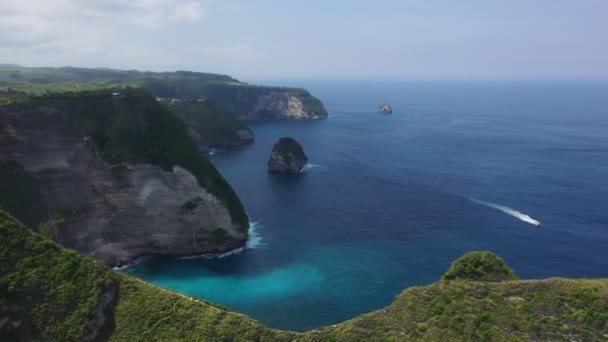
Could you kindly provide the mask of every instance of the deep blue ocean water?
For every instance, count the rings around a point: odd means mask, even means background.
[[[221,151],[210,158],[237,191],[255,225],[253,247],[237,255],[216,259],[177,260],[160,257],[130,268],[125,271],[159,285],[220,303],[278,329],[304,330],[336,323],[389,304],[404,288],[436,282],[458,256],[470,250],[490,250],[500,255],[522,278],[569,277],[608,277],[608,82],[361,82],[301,81],[276,84],[306,87],[323,100],[331,116],[323,120],[253,124],[257,143],[240,151]],[[306,173],[292,177],[266,173],[265,166],[274,142],[281,136],[294,136],[303,146],[313,165]],[[377,106],[389,101],[396,110],[391,116],[377,113]],[[523,214],[543,224],[534,227]]]

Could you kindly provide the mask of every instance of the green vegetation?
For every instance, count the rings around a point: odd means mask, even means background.
[[[493,282],[519,279],[513,270],[507,266],[503,260],[494,254],[486,251],[472,251],[462,256],[454,262],[442,278],[443,281],[456,280],[469,280]]]
[[[205,301],[165,290],[111,270],[91,259],[65,249],[24,227],[9,215],[0,210],[0,330],[0,338],[47,341],[77,341],[90,332],[89,323],[96,320],[104,294],[111,298],[98,337],[112,341],[192,341],[196,340],[231,341],[405,341],[413,340],[445,341],[604,340],[608,337],[608,279],[588,280],[572,280],[556,278],[544,280],[488,282],[461,278],[457,281],[442,281],[428,286],[408,288],[388,307],[337,325],[300,334],[270,329],[246,317]],[[497,257],[491,258],[487,256],[477,259],[484,270],[495,268]]]
[[[8,323],[1,328],[0,335],[23,340],[35,339],[61,341],[75,341],[86,334],[88,323],[100,301],[102,294],[112,289],[116,282],[116,275],[94,260],[82,257],[75,252],[64,249],[49,240],[28,230],[5,212],[0,209],[0,294],[1,317],[9,316],[12,322],[21,322],[17,328]]]
[[[174,166],[179,166],[191,172],[197,179],[199,184],[225,204],[231,214],[232,220],[244,230],[248,229],[248,219],[241,203],[234,191],[206,157],[202,155],[187,133],[184,123],[167,108],[146,91],[141,89],[125,88],[120,96],[113,96],[111,90],[101,90],[73,93],[50,93],[40,96],[32,96],[20,104],[35,107],[45,106],[61,109],[69,113],[70,126],[73,134],[91,136],[103,157],[109,164],[118,164],[125,162],[133,164],[146,163],[156,165],[168,171],[172,170]]]
[[[327,112],[322,102],[317,98],[311,95],[309,91],[301,88],[288,88],[290,95],[297,97],[302,101],[304,111],[311,113],[315,113],[319,114],[323,113],[327,113]]]
[[[105,313],[107,319],[101,327],[99,335],[101,340],[108,339],[112,341],[139,341],[162,340],[166,341],[219,340],[264,340],[268,341],[283,340],[292,334],[271,330],[244,316],[229,311],[225,308],[158,288],[114,271],[93,260],[66,249],[24,227],[4,211],[0,210],[0,318],[0,340],[47,341],[78,341],[90,332],[89,323],[97,318],[95,314],[101,306],[103,294],[112,299],[110,307]]]
[[[243,142],[236,133],[240,130],[245,130],[253,134],[250,129],[239,121],[235,113],[227,109],[212,99],[204,100],[173,100],[162,101],[189,126],[196,130],[203,138],[208,145],[215,147],[233,147],[237,148],[242,146]]]
[[[75,92],[108,89],[120,90],[128,87],[143,88],[151,92],[154,96],[164,98],[172,98],[185,100],[202,98],[215,100],[223,106],[238,114],[248,113],[253,111],[258,102],[259,96],[278,92],[289,93],[300,98],[306,111],[319,114],[326,113],[323,104],[304,89],[256,86],[243,83],[229,76],[216,74],[184,71],[156,73],[152,72],[129,71],[109,69],[89,69],[68,67],[60,68],[44,68],[0,67],[0,104],[3,100],[2,91],[16,91],[31,94],[40,95],[50,92]],[[275,114],[269,113],[268,117],[271,118]]]

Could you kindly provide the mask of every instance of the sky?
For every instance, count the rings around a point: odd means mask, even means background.
[[[61,66],[102,67],[158,71],[187,70],[228,74],[238,78],[413,79],[505,79],[608,78],[608,0],[469,0],[465,1],[439,0],[310,0],[304,1],[282,0],[0,0],[0,63],[15,63],[26,66]]]

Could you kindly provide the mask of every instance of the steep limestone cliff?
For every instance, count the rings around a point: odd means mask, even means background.
[[[71,99],[52,98],[35,100],[31,103],[0,107],[0,163],[12,166],[11,177],[25,184],[15,184],[16,191],[36,205],[15,214],[31,220],[33,210],[44,213],[35,219],[44,232],[63,245],[94,257],[109,265],[119,265],[141,256],[154,255],[190,255],[228,251],[243,246],[247,237],[247,219],[238,198],[209,162],[196,149],[181,122],[148,95],[135,93],[113,98],[107,91],[93,94],[76,95]],[[1,206],[21,208],[12,198],[3,196]]]
[[[310,94],[307,90],[296,88],[288,88],[240,85],[218,85],[206,90],[207,96],[216,100],[223,105],[237,113],[238,117],[241,121],[249,122],[275,120],[282,119],[315,119],[327,117],[328,113],[321,101]]]
[[[31,94],[43,94],[47,91],[72,91],[76,89],[89,90],[113,88],[138,87],[146,89],[159,98],[184,100],[201,99],[212,99],[233,112],[243,121],[262,121],[282,119],[315,119],[327,117],[327,111],[322,102],[305,89],[297,88],[260,86],[247,84],[225,75],[183,71],[161,73],[104,69],[90,69],[68,67],[64,68],[0,68],[0,91],[16,90]],[[230,139],[231,132],[221,140]],[[3,98],[0,92],[0,104]]]

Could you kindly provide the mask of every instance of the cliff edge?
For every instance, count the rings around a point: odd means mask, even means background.
[[[0,195],[0,204],[60,244],[96,258],[108,265],[121,265],[142,256],[157,255],[191,255],[226,252],[243,246],[246,242],[249,223],[242,204],[230,186],[207,159],[200,154],[181,121],[164,106],[143,90],[131,89],[116,95],[109,91],[99,91],[65,94],[51,94],[0,107],[0,162],[4,179],[0,187],[10,188],[11,195]]]

